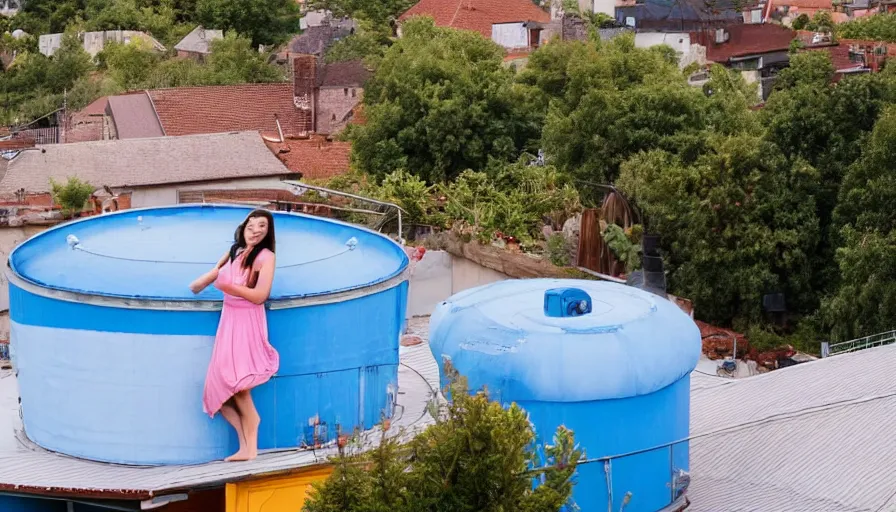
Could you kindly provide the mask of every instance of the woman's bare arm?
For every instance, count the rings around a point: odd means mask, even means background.
[[[229,252],[222,257],[213,269],[198,277],[195,281],[190,284],[190,289],[194,294],[198,294],[214,282],[217,278],[219,269],[226,263],[230,256]]]
[[[256,304],[263,304],[270,296],[276,263],[276,257],[272,252],[258,271],[259,273],[257,281],[253,289],[245,286],[227,285],[226,290],[222,289],[226,293],[245,299]]]

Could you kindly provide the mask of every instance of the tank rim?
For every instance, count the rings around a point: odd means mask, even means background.
[[[22,242],[9,253],[4,274],[10,283],[37,295],[66,301],[105,306],[138,309],[217,311],[222,309],[223,300],[196,300],[189,298],[144,297],[81,291],[50,285],[32,280],[20,273],[13,262],[16,252],[30,243],[55,231],[64,229],[73,225],[101,218],[152,211],[221,208],[240,210],[252,210],[249,206],[215,203],[192,203],[186,204],[128,209],[78,219],[62,223],[36,234]],[[346,222],[293,212],[271,211],[274,216],[296,217],[324,223],[348,227],[380,238],[395,246],[402,258],[397,270],[370,283],[308,295],[279,297],[265,302],[269,309],[282,309],[337,302],[369,295],[394,287],[409,279],[409,259],[402,246],[390,237],[371,229]]]
[[[220,311],[223,306],[223,300],[160,299],[154,298],[125,297],[116,295],[84,293],[42,286],[25,279],[18,275],[8,267],[4,273],[9,283],[32,294],[47,298],[96,306],[147,310]],[[400,274],[384,281],[363,287],[323,294],[312,295],[304,297],[275,299],[265,302],[266,308],[272,310],[287,309],[335,303],[364,297],[397,287],[408,280],[410,269],[403,269]]]

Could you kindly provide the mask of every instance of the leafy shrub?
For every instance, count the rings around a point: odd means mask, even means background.
[[[379,511],[402,512],[437,511],[491,511],[556,512],[570,500],[573,483],[572,479],[581,453],[575,448],[574,433],[561,426],[556,432],[553,444],[544,447],[546,467],[530,470],[539,460],[535,450],[535,434],[525,412],[515,404],[505,409],[499,403],[490,401],[486,392],[469,395],[466,380],[455,374],[445,392],[453,400],[435,414],[438,420],[404,446],[384,435],[372,451],[358,455],[340,455],[335,462],[335,470],[324,483],[316,485],[304,507],[305,512],[358,512]]]
[[[61,184],[51,179],[50,182],[53,201],[61,207],[66,215],[71,215],[81,211],[96,188],[87,183],[82,181],[78,178],[73,176],[69,178],[65,184]]]

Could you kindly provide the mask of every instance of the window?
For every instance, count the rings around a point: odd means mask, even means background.
[[[336,114],[334,114],[336,113],[332,114],[331,121],[335,122],[337,118],[336,119]]]
[[[348,96],[348,88],[344,88],[344,95],[347,96]]]
[[[351,95],[354,99],[356,96],[356,89],[353,88],[351,91]]]

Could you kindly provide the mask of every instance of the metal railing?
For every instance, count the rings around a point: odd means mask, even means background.
[[[335,218],[354,224],[363,225],[368,228],[385,234],[384,229],[391,225],[397,225],[396,239],[401,244],[405,243],[403,216],[406,212],[396,204],[345,192],[326,188],[297,181],[285,180],[281,183],[290,187],[295,195],[299,196],[298,200],[269,199],[260,197],[256,199],[246,198],[233,198],[227,193],[240,191],[236,189],[195,191],[178,191],[178,203],[229,203],[257,207],[276,206],[278,210],[285,210]],[[301,197],[308,191],[314,191],[319,200],[302,201]],[[326,201],[332,196],[348,200],[341,204],[335,204],[331,201]],[[355,203],[365,203],[374,207],[367,207]],[[366,221],[359,220],[358,215],[365,216]]]
[[[840,354],[852,352],[869,348],[887,345],[896,343],[896,330],[880,333],[844,342],[832,344],[823,341],[821,345],[822,358]]]
[[[370,210],[362,208],[341,208],[344,210],[350,210],[356,213],[364,213],[373,215],[380,218],[372,228],[382,232],[394,214],[397,221],[397,239],[400,243],[404,243],[403,232],[403,223],[402,214],[406,212],[396,204],[382,201],[358,195],[308,184],[303,182],[286,180],[283,183],[293,188],[299,196],[308,190],[316,192],[324,197],[331,196],[335,196],[375,205],[381,208],[378,210]]]

